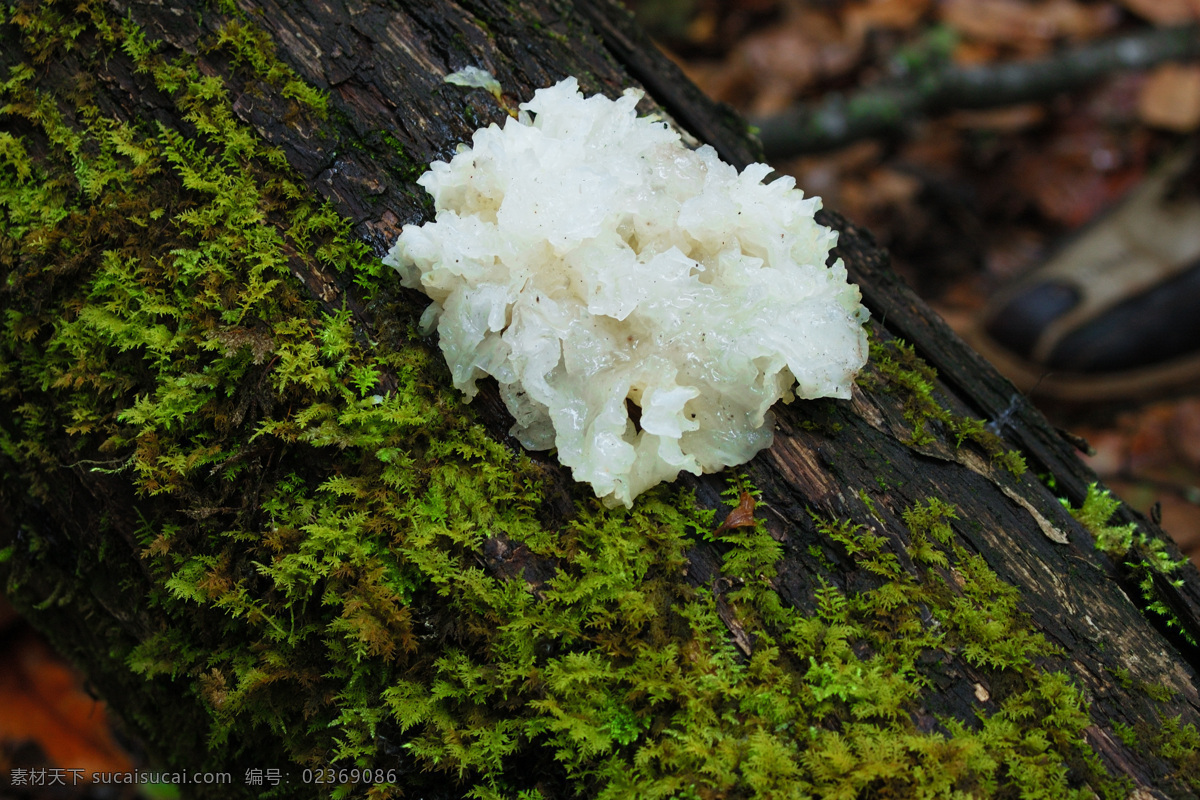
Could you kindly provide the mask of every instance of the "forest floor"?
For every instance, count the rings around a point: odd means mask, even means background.
[[[778,171],[795,176],[800,188],[867,229],[891,252],[894,267],[960,334],[974,324],[991,295],[1047,258],[1068,236],[1086,226],[1136,184],[1155,163],[1200,132],[1200,63],[1167,63],[1137,72],[1114,71],[1082,88],[1037,101],[984,110],[961,110],[905,120],[888,138],[859,139],[829,151],[770,159]],[[754,120],[768,118],[798,104],[813,106],[888,83],[914,84],[939,65],[982,67],[1027,63],[1099,42],[1200,20],[1200,0],[638,0],[630,5],[665,51],[703,90]],[[1200,560],[1200,396],[1179,396],[1140,404],[1074,405],[1039,403],[1055,423],[1085,438],[1097,452],[1084,460],[1128,503],[1145,514],[1160,503],[1163,526],[1194,559]]]
[[[889,139],[862,139],[827,152],[774,160],[776,169],[796,176],[800,187],[872,232],[892,253],[894,266],[958,331],[966,330],[995,291],[1044,260],[1068,234],[1084,226],[1137,182],[1157,159],[1200,131],[1200,64],[1113,73],[1086,88],[1042,101],[989,110],[957,111],[907,122]],[[630,4],[667,53],[708,93],[751,117],[772,115],[796,103],[812,103],[917,72],[932,61],[984,66],[1040,58],[1089,42],[1200,18],[1200,0],[639,0]],[[1200,398],[1193,395],[1136,406],[1043,407],[1055,422],[1086,438],[1096,450],[1090,466],[1131,505],[1144,512],[1161,502],[1163,525],[1192,557],[1200,559]],[[42,770],[42,781],[53,780],[47,764],[110,771],[128,769],[131,762],[112,738],[101,704],[0,598],[0,773],[10,778],[12,768]],[[0,798],[173,797],[173,789],[163,786],[113,792],[97,786],[6,786],[0,781]]]

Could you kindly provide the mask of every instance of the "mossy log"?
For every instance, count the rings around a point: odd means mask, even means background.
[[[742,468],[649,491],[631,510],[605,510],[546,454],[521,451],[493,387],[468,406],[452,392],[435,344],[413,333],[424,302],[378,262],[403,225],[432,211],[415,177],[504,111],[486,91],[444,85],[444,74],[471,64],[491,70],[514,101],[567,75],[608,96],[640,83],[661,113],[741,167],[756,155],[740,120],[704,99],[609,0],[336,0],[320,3],[85,0],[7,5],[0,33],[0,566],[6,593],[81,669],[160,768],[230,773],[233,787],[183,786],[187,796],[558,797],[1191,797],[1200,793],[1200,577],[1153,524],[1105,495],[1059,433],[945,327],[892,273],[868,235],[831,212],[823,220],[841,231],[839,250],[872,313],[872,355],[850,401],[797,402],[779,411],[776,444]],[[280,769],[280,784],[246,785],[249,769]]]

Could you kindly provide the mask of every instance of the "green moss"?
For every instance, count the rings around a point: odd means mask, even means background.
[[[1176,778],[1194,792],[1200,792],[1200,733],[1194,725],[1185,723],[1178,717],[1172,717],[1163,720],[1160,728],[1151,735],[1150,746],[1153,751],[1175,765],[1177,769]]]
[[[274,44],[265,32],[252,23],[234,16],[221,26],[214,41],[208,44],[212,50],[224,51],[230,56],[233,66],[280,90],[281,95],[293,101],[300,107],[322,119],[327,115],[327,99],[324,93],[307,84],[275,56]]]
[[[1109,521],[1121,504],[1113,495],[1093,482],[1088,488],[1084,501],[1079,508],[1072,508],[1066,500],[1061,501],[1071,514],[1092,533],[1096,548],[1124,565],[1136,578],[1145,604],[1144,609],[1163,618],[1168,626],[1174,629],[1192,645],[1198,644],[1187,630],[1183,628],[1174,612],[1159,594],[1155,578],[1174,582],[1175,586],[1182,585],[1181,581],[1168,577],[1187,563],[1187,558],[1173,559],[1164,540],[1149,536],[1134,523],[1118,526],[1108,525]]]
[[[1141,724],[1135,726],[1121,725],[1115,726],[1118,734],[1124,743],[1136,752],[1152,755],[1164,759],[1176,769],[1171,777],[1181,795],[1200,793],[1200,733],[1194,725],[1183,722],[1179,716],[1162,718],[1158,727]]]
[[[866,388],[876,388],[902,396],[904,418],[912,427],[912,443],[918,446],[934,442],[931,426],[943,427],[954,439],[956,448],[969,441],[987,454],[995,465],[1003,467],[1017,477],[1024,474],[1026,467],[1023,456],[1017,451],[1007,448],[1000,437],[988,429],[985,421],[955,414],[944,407],[935,397],[936,371],[916,355],[912,346],[893,338],[881,342],[878,334],[873,333],[870,340],[872,370],[861,374],[858,382]]]
[[[1039,667],[1039,660],[1056,653],[1018,611],[1018,592],[1005,584],[979,559],[957,543],[950,524],[957,518],[953,508],[933,498],[903,513],[911,540],[906,553],[919,568],[915,576],[903,570],[884,537],[849,522],[818,520],[818,531],[844,549],[857,565],[883,582],[875,589],[848,596],[829,585],[818,593],[819,618],[804,621],[798,630],[810,631],[815,622],[831,626],[820,637],[808,632],[804,639],[834,644],[835,649],[813,654],[806,680],[813,684],[813,699],[838,714],[838,704],[846,702],[834,752],[820,724],[814,730],[814,748],[832,763],[854,764],[854,779],[873,776],[874,782],[839,784],[842,797],[877,789],[901,797],[916,790],[900,777],[923,774],[922,791],[990,796],[1007,786],[1026,796],[1120,796],[1125,785],[1109,778],[1081,737],[1082,730],[1091,723],[1081,694],[1066,675]],[[939,651],[959,652],[991,680],[993,712],[981,714],[979,727],[972,729],[951,720],[941,720],[933,732],[916,732],[904,710],[921,692],[930,677],[926,670]],[[887,742],[887,767],[861,758]],[[952,592],[942,573],[952,571],[963,593]],[[1024,721],[1045,718],[1047,727],[1030,732]],[[922,608],[932,615],[935,625],[922,618]],[[1091,789],[1078,789],[1081,778]]]
[[[227,88],[184,55],[166,56],[133,25],[87,4],[13,15],[33,64],[70,55],[88,75],[90,53],[125,59],[167,96],[193,132],[104,116],[90,86],[56,96],[29,65],[15,66],[0,87],[7,138],[0,138],[0,264],[5,314],[0,343],[1,477],[28,491],[27,535],[3,551],[10,592],[26,598],[34,575],[59,568],[34,510],[57,496],[45,477],[65,467],[94,470],[138,493],[139,520],[105,523],[106,544],[83,556],[76,570],[95,579],[115,570],[129,603],[154,610],[162,628],[104,634],[149,697],[182,691],[206,714],[211,766],[224,769],[243,743],[275,743],[296,766],[406,767],[407,791],[449,784],[466,796],[530,798],[576,792],[600,797],[959,796],[1063,797],[1120,794],[1082,739],[1088,706],[1068,676],[1047,666],[1057,653],[1022,616],[1017,592],[956,541],[956,510],[934,499],[904,512],[908,547],[852,522],[813,515],[819,572],[808,613],[782,602],[777,587],[785,547],[758,521],[724,528],[687,493],[659,487],[626,512],[578,496],[575,517],[547,527],[537,466],[491,439],[453,392],[441,361],[411,333],[418,313],[396,294],[396,283],[328,207],[309,196],[282,156],[235,120]],[[300,100],[262,35],[236,16],[203,46],[270,90]],[[929,373],[898,345],[875,358],[882,381],[913,396],[914,431],[931,419],[986,449],[986,436],[936,406]],[[992,684],[991,699],[970,724],[929,713],[922,703],[948,657],[963,657]],[[369,342],[350,310],[317,308],[292,275],[315,266],[370,291],[376,325]],[[698,587],[687,580],[688,552],[706,538],[721,556],[715,578]],[[732,476],[725,496],[730,508],[762,502],[744,476]],[[192,758],[185,744],[162,736],[154,743],[168,761]],[[852,564],[863,585],[842,586],[834,563]],[[65,580],[45,601],[48,608],[72,590]],[[130,572],[129,536],[140,560]],[[347,783],[335,795],[361,794]]]
[[[1159,703],[1164,703],[1173,699],[1176,693],[1168,687],[1161,684],[1151,683],[1134,678],[1131,672],[1125,668],[1117,668],[1109,671],[1124,689],[1142,694]]]
[[[403,145],[391,132],[383,130],[373,132],[367,139],[372,140],[377,140],[396,157],[396,165],[392,168],[407,181],[414,184],[421,175],[428,170],[428,165],[423,162],[413,158],[407,151]]]
[[[799,421],[799,427],[803,430],[810,432],[819,433],[829,438],[834,437],[842,431],[844,427],[843,423],[837,418],[840,409],[836,401],[823,399],[805,402],[805,418]]]

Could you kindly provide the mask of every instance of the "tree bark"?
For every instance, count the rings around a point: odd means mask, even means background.
[[[1037,795],[1196,796],[1199,705],[1200,577],[1194,567],[1154,568],[1159,529],[1127,506],[1081,525],[1059,500],[1082,508],[1095,479],[1053,427],[902,284],[868,234],[828,211],[822,220],[841,231],[838,249],[872,314],[872,358],[850,401],[798,402],[779,410],[775,444],[743,468],[653,492],[630,512],[602,510],[547,453],[522,453],[494,386],[465,408],[452,394],[435,345],[411,332],[425,301],[375,265],[405,225],[430,216],[418,174],[505,111],[485,92],[443,85],[443,75],[471,64],[492,71],[513,101],[571,74],[589,94],[642,85],[662,114],[742,168],[758,153],[740,120],[705,98],[645,40],[623,8],[604,0],[200,4],[195,2],[11,5],[0,38],[4,72],[0,378],[0,560],[9,598],[74,661],[164,769],[229,771],[234,787],[183,786],[189,796],[260,796],[247,770],[281,769],[280,797],[328,794],[323,767],[371,769],[370,780],[334,772],[332,781],[357,796],[780,796]],[[1093,538],[1132,523],[1127,542],[1098,549]],[[721,494],[759,521],[729,513]]]

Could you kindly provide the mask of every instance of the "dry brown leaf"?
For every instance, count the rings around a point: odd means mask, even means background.
[[[960,66],[965,67],[987,65],[998,59],[1002,48],[994,42],[988,42],[972,39],[962,39],[955,47],[953,53],[953,61]]]
[[[1128,455],[1128,436],[1116,429],[1102,428],[1083,428],[1072,431],[1083,437],[1093,449],[1093,455],[1080,454],[1080,458],[1100,477],[1106,481],[1124,471]]]
[[[756,526],[754,512],[756,505],[756,501],[753,495],[748,491],[743,490],[740,494],[738,506],[733,509],[722,524],[718,527],[714,533],[719,534],[729,529]]]
[[[965,150],[962,137],[957,135],[951,126],[943,120],[932,120],[924,135],[905,142],[900,152],[900,160],[906,163],[921,165],[927,169],[940,173],[952,168],[963,156]]]
[[[749,113],[762,116],[769,116],[780,112],[792,106],[796,96],[796,87],[787,80],[774,77],[767,77],[760,82],[757,88],[757,93],[749,107]]]
[[[1024,225],[997,223],[990,227],[989,234],[990,243],[985,256],[986,273],[993,282],[1000,283],[1013,280],[1027,272],[1046,258],[1046,238],[1041,232]]]
[[[938,299],[943,306],[958,309],[965,312],[978,314],[983,308],[988,300],[983,288],[983,281],[976,279],[956,282]]]
[[[982,281],[977,278],[954,282],[931,303],[942,319],[961,335],[977,326],[979,317],[987,302],[988,296]]]
[[[1133,428],[1128,437],[1128,452],[1126,466],[1131,473],[1135,474],[1159,471],[1172,460],[1171,427],[1175,407],[1170,403],[1159,403],[1147,407],[1131,415]]]
[[[1145,19],[1158,25],[1172,25],[1200,19],[1200,0],[1121,0],[1122,5],[1133,13]]]
[[[56,656],[42,640],[31,633],[24,632],[12,637],[10,645],[0,657],[0,739],[4,744],[33,740],[58,768],[83,770],[81,778],[94,772],[127,771],[133,767],[128,757],[114,741],[107,725],[103,705],[83,691],[79,677]]]
[[[939,300],[930,302],[931,306],[941,319],[956,333],[961,337],[965,337],[977,326],[978,312],[959,308],[945,304]]]
[[[1043,52],[1053,41],[1063,38],[1079,40],[1093,38],[1112,29],[1119,21],[1119,11],[1111,4],[1085,5],[1074,0],[1051,0],[1041,3],[1032,3],[1019,0],[944,0],[940,7],[942,21],[968,36],[1014,47],[1026,53]]]
[[[764,113],[778,108],[782,98],[792,99],[806,88],[819,81],[844,75],[858,65],[863,46],[846,35],[837,20],[822,12],[801,9],[795,11],[781,23],[748,36],[735,48],[728,61],[737,78],[730,78],[732,84],[756,87],[756,94],[770,88],[761,108],[758,102],[744,102],[739,105]],[[734,98],[720,97],[728,102],[739,103]]]
[[[1070,227],[1076,227],[1088,221],[1117,200],[1143,176],[1144,170],[1140,164],[1126,162],[1121,156],[1121,149],[1110,134],[1091,123],[1072,132],[1061,134],[1048,146],[1026,152],[1016,158],[1011,173],[1014,188],[1022,195],[1030,199],[1046,217]]]
[[[922,187],[921,181],[912,175],[887,167],[883,167],[872,171],[868,177],[868,183],[876,198],[878,204],[898,205],[912,201]]]
[[[734,57],[749,74],[756,76],[758,80],[785,81],[799,90],[814,82],[821,73],[822,56],[820,51],[824,43],[809,36],[798,26],[787,26],[768,29],[747,37],[734,53]]]
[[[843,12],[843,22],[848,35],[855,40],[860,40],[869,31],[879,29],[906,30],[913,27],[931,7],[931,0],[869,0],[848,5]]]
[[[1189,398],[1179,402],[1176,408],[1172,422],[1173,433],[1172,440],[1178,453],[1192,469],[1200,470],[1200,398]]]
[[[1169,477],[1191,472],[1193,482],[1200,483],[1200,475],[1193,474],[1200,469],[1200,397],[1152,403],[1120,414],[1111,427],[1078,432],[1092,444],[1097,454],[1084,459],[1100,476],[1106,478],[1122,475]]]
[[[957,111],[950,115],[949,120],[955,127],[971,130],[981,129],[999,132],[1007,132],[1023,130],[1042,123],[1046,115],[1046,108],[1037,102],[1003,108],[971,111]]]
[[[796,178],[798,186],[807,194],[821,196],[825,206],[838,209],[842,213],[846,213],[847,206],[844,192],[849,189],[852,196],[863,176],[878,165],[883,153],[882,144],[873,140],[862,140],[835,151],[819,155],[805,156],[794,160],[784,165],[782,170]]]
[[[1139,99],[1139,115],[1142,121],[1149,125],[1181,133],[1191,132],[1200,128],[1200,64],[1165,64],[1155,69],[1143,86]]]
[[[876,215],[881,211],[882,204],[874,191],[874,187],[869,178],[846,178],[841,189],[838,208],[839,212],[844,214],[851,220],[875,230],[879,230],[882,226],[877,225]]]

